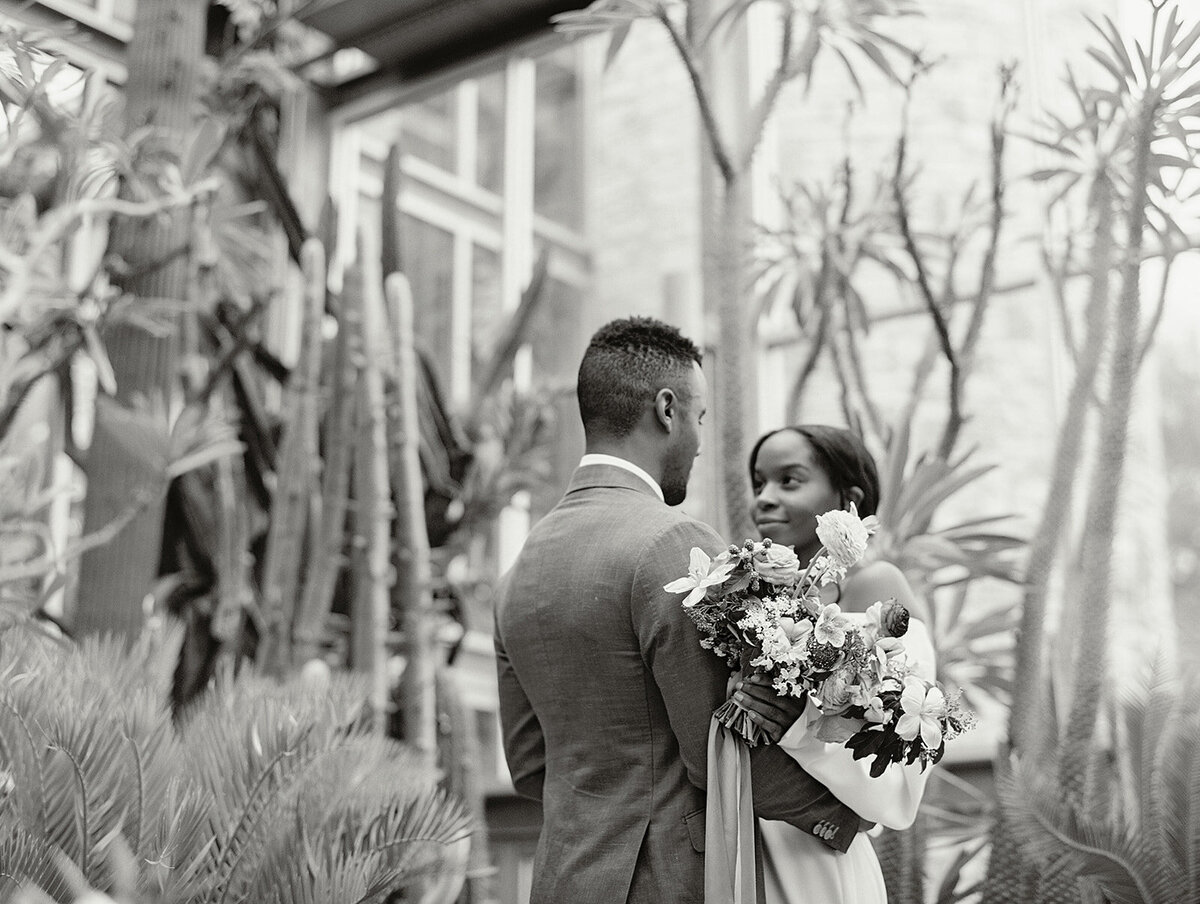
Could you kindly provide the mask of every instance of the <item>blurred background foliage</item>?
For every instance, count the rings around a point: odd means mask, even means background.
[[[411,331],[412,298],[403,279],[395,206],[385,205],[378,248],[361,241],[337,291],[328,280],[338,214],[331,202],[311,233],[301,222],[274,157],[281,94],[298,48],[274,4],[233,3],[222,64],[201,66],[205,23],[194,0],[170,44],[152,45],[154,1],[139,4],[125,108],[98,76],[72,74],[38,36],[2,24],[0,87],[8,129],[0,160],[0,611],[7,620],[0,663],[0,876],[25,885],[25,900],[72,900],[94,887],[120,900],[206,900],[232,893],[292,900],[383,900],[404,886],[427,901],[492,899],[475,731],[449,673],[469,612],[486,608],[494,581],[494,524],[518,493],[544,491],[562,385],[518,389],[513,364],[546,313],[547,252],[490,348],[475,349],[478,376],[467,404],[452,407]],[[1154,343],[1174,266],[1194,251],[1200,28],[1177,1],[1147,2],[1148,29],[1135,37],[1098,18],[1086,57],[1066,81],[1075,109],[1025,129],[1012,124],[1018,73],[1000,68],[977,181],[952,214],[930,223],[915,200],[935,190],[910,149],[907,107],[936,66],[891,33],[918,10],[912,3],[775,3],[781,54],[742,131],[712,101],[723,76],[713,52],[756,5],[602,0],[558,22],[570,34],[611,33],[610,60],[636,24],[666,29],[688,74],[716,174],[709,309],[722,325],[718,407],[742,412],[753,386],[731,378],[753,353],[757,324],[789,312],[805,341],[786,391],[792,418],[832,372],[842,415],[880,453],[883,528],[871,551],[904,569],[935,633],[941,679],[1011,720],[991,790],[941,769],[916,828],[886,835],[879,848],[894,901],[1194,901],[1197,856],[1197,729],[1169,654],[1139,683],[1114,679],[1109,640],[1117,530],[1135,382]],[[1050,187],[1039,244],[1049,304],[1058,306],[1073,373],[1040,519],[1026,537],[1006,515],[971,515],[970,490],[1002,464],[962,439],[977,395],[979,345],[1003,261],[1012,185],[1030,179]],[[782,222],[751,222],[744,188],[764,129],[788,81],[807,85],[830,65],[863,89],[867,69],[901,92],[905,109],[886,165],[866,172],[849,149],[834,174],[780,187]],[[1179,354],[1162,360],[1167,451],[1176,503],[1194,493],[1194,360]],[[909,372],[880,374],[863,348],[888,313],[874,301],[880,279],[927,317],[924,346]],[[746,422],[727,417],[721,437],[725,528],[744,517]],[[274,304],[304,311],[299,357],[285,365],[266,338],[263,314]],[[1194,520],[1172,507],[1175,588],[1195,592]],[[43,454],[25,455],[38,428],[87,475],[83,498]],[[85,529],[66,539],[50,531],[49,508],[70,496]],[[1047,651],[1046,609],[1057,598],[1079,628]],[[1012,143],[1034,142],[1052,163],[1033,174],[1012,171]],[[45,603],[65,592],[78,599],[74,623],[56,624]],[[292,265],[276,280],[264,249],[284,245]],[[903,406],[884,404],[881,381],[909,383]],[[154,79],[164,70],[192,73],[162,97]],[[150,126],[138,118],[149,104],[175,111]],[[1197,635],[1181,618],[1185,666]],[[124,640],[89,640],[97,629],[118,629]],[[363,795],[368,780],[397,796]],[[384,179],[400,178],[395,148]]]

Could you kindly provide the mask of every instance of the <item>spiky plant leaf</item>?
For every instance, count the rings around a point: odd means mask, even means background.
[[[237,900],[273,901],[382,900],[417,877],[462,876],[457,853],[468,826],[462,808],[438,791],[436,774],[416,766],[410,750],[371,733],[363,713],[366,697],[361,679],[335,675],[327,687],[269,682],[248,671],[235,678],[223,672],[215,687],[175,726],[167,705],[170,671],[159,665],[178,637],[128,650],[109,640],[19,655],[0,672],[0,766],[12,784],[0,797],[0,863],[15,883],[44,889],[61,901],[73,900],[86,885],[157,904],[198,904]],[[61,871],[67,865],[73,879],[64,886]]]
[[[1139,872],[1139,864],[1144,861],[1145,847],[1137,835],[1129,835],[1086,821],[1076,806],[1061,800],[1061,787],[1054,779],[1027,762],[1020,762],[1011,775],[1004,776],[998,786],[1000,798],[1010,817],[1010,826],[1029,860],[1041,865],[1047,875],[1060,871],[1073,877],[1088,875],[1098,878],[1113,897],[1115,904],[1151,903],[1148,884]]]
[[[1059,775],[1059,751],[1027,754],[1011,776],[1003,773],[998,786],[1003,818],[1020,843],[1029,863],[1042,872],[1044,881],[1058,883],[1055,872],[1095,885],[1107,901],[1152,904],[1182,904],[1200,899],[1195,867],[1200,836],[1194,831],[1200,803],[1200,721],[1193,708],[1194,689],[1181,690],[1161,661],[1149,673],[1142,688],[1118,701],[1118,719],[1125,733],[1116,737],[1116,768],[1106,768],[1114,759],[1103,752],[1092,763],[1094,787],[1088,801],[1064,801]],[[1122,751],[1131,755],[1122,767]]]
[[[71,900],[69,885],[55,865],[54,856],[55,848],[40,838],[23,832],[19,825],[8,823],[0,816],[0,901],[4,904],[14,900],[21,889],[30,887],[39,889],[56,901],[67,901]]]

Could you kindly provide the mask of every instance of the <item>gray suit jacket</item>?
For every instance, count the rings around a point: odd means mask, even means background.
[[[685,574],[693,545],[715,554],[727,545],[711,528],[662,503],[641,479],[617,467],[588,465],[577,470],[562,501],[534,527],[498,595],[495,638],[505,752],[517,792],[543,802],[543,826],[535,858],[531,904],[702,904],[707,732],[712,712],[725,700],[728,670],[716,655],[700,647],[700,634],[681,607],[682,595],[665,593],[662,585]],[[777,747],[766,746],[750,753],[756,815],[788,821],[843,852],[856,834],[859,819]]]

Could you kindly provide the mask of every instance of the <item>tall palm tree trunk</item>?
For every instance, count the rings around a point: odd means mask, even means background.
[[[126,85],[126,127],[129,132],[148,125],[160,129],[179,147],[179,137],[192,127],[197,91],[197,72],[203,53],[208,3],[197,0],[139,0],[128,52],[129,79]],[[142,604],[155,579],[160,553],[164,496],[145,508],[121,533],[108,543],[85,553],[80,564],[79,597],[73,623],[82,634],[109,630],[132,637],[142,627]],[[113,237],[112,247],[128,264],[132,274],[124,288],[142,298],[181,300],[186,297],[188,258],[175,252],[187,241],[187,210],[137,224],[124,221]],[[117,400],[126,403],[136,394],[171,398],[176,391],[182,315],[168,336],[153,335],[136,326],[113,327],[104,338],[117,380]],[[84,506],[84,534],[103,528],[121,514],[133,496],[145,489],[147,475],[99,416],[86,464],[88,490]]]
[[[1031,754],[1044,685],[1042,674],[1046,608],[1049,581],[1070,517],[1087,420],[1101,363],[1108,340],[1111,309],[1111,256],[1113,252],[1113,229],[1112,186],[1102,173],[1093,187],[1091,205],[1095,218],[1089,271],[1090,289],[1087,303],[1085,337],[1060,429],[1042,518],[1031,541],[1016,654],[1010,722],[1009,748],[1020,753]]]
[[[1158,110],[1155,92],[1149,90],[1142,103],[1135,139],[1136,154],[1126,215],[1128,245],[1122,268],[1122,283],[1107,400],[1101,414],[1096,465],[1093,475],[1081,554],[1079,594],[1082,615],[1078,635],[1072,704],[1065,733],[1060,777],[1067,798],[1081,800],[1086,784],[1088,760],[1109,661],[1107,653],[1109,616],[1112,603],[1112,559],[1134,388],[1140,359],[1141,329],[1140,272],[1151,161],[1151,142]]]
[[[743,259],[749,248],[749,197],[745,179],[735,176],[722,185],[717,203],[716,221],[706,233],[710,238],[704,251],[709,272],[705,276],[705,309],[715,313],[721,331],[715,342],[716,354],[714,408],[718,413],[719,445],[714,452],[720,456],[725,528],[729,537],[752,536],[746,471],[749,447],[747,437],[758,428],[755,405],[756,369],[753,365],[754,320],[745,299]]]

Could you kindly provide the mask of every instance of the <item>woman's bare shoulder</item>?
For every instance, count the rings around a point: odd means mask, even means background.
[[[913,592],[901,570],[890,561],[876,560],[863,565],[847,576],[842,589],[843,609],[864,610],[877,601],[893,598],[906,605],[910,605],[913,598]]]

